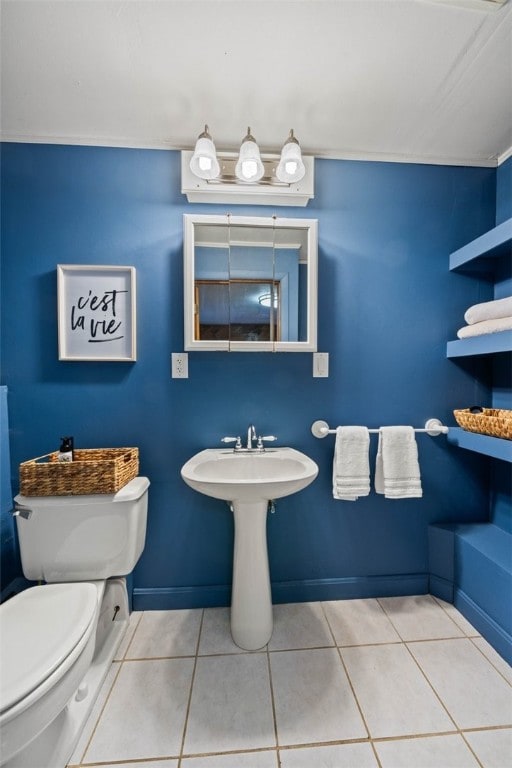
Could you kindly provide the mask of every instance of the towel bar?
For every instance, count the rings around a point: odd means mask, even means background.
[[[432,436],[437,436],[441,434],[447,434],[450,428],[444,425],[439,419],[431,418],[426,421],[424,428],[415,428],[414,432],[422,433],[426,433]],[[318,438],[323,438],[330,434],[335,434],[336,430],[329,427],[328,423],[322,420],[316,420],[311,427],[311,431],[314,436]],[[377,428],[367,430],[371,433],[378,433],[380,430]]]

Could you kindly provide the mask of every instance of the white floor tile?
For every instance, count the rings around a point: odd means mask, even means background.
[[[298,649],[333,646],[334,642],[323,613],[321,603],[308,603],[279,604],[273,606],[274,627],[272,636],[268,646],[269,650]]]
[[[376,750],[383,768],[479,768],[478,760],[476,760],[460,735],[446,735],[421,738],[382,742],[375,743]]]
[[[400,642],[400,638],[378,601],[374,599],[353,599],[349,600],[324,602],[324,609],[338,646],[346,646],[377,643]]]
[[[126,654],[126,659],[135,659],[195,655],[196,652],[202,613],[202,609],[193,609],[189,610],[149,611],[144,612],[135,632],[133,638]]]
[[[469,639],[412,643],[408,646],[434,688],[459,727],[464,729],[490,726],[507,725],[512,724],[512,689]]]
[[[505,659],[503,659],[491,645],[483,638],[480,637],[472,639],[474,644],[500,673],[504,676],[507,681],[512,685],[512,668]]]
[[[127,649],[143,613],[144,612],[132,612],[130,615],[127,629],[123,638],[115,654],[114,660],[123,660]]]
[[[144,761],[140,762],[118,763],[101,764],[101,768],[177,768],[178,764],[178,759],[168,759],[170,760]]]
[[[277,751],[272,749],[271,751],[244,753],[227,754],[183,759],[181,764],[183,768],[278,768]]]
[[[381,645],[364,647],[342,649],[342,654],[352,684],[372,736],[376,737],[385,737],[432,733],[454,730],[454,724],[448,716],[407,650],[403,645]]]
[[[373,751],[369,743],[334,745],[284,750],[280,750],[281,768],[378,768],[378,764]]]
[[[84,762],[107,762],[140,759],[175,757],[179,756],[194,662],[193,658],[164,660],[124,662],[112,690],[91,742],[85,755]]]
[[[367,732],[358,710],[337,651],[333,649],[309,650],[271,653],[270,657],[278,736],[278,744],[289,745],[348,739],[367,738]]]
[[[184,752],[189,755],[203,753],[253,749],[276,746],[272,713],[270,686],[267,657],[266,653],[223,656],[198,657],[185,740]]]
[[[465,732],[464,736],[482,764],[486,768],[505,768],[512,765],[512,729],[507,729],[467,732]]]
[[[379,598],[379,602],[386,612],[389,618],[404,641],[422,640],[442,638],[463,637],[464,633],[430,595]]]
[[[267,653],[242,651],[230,638],[230,608],[137,612],[131,614],[129,627],[70,761],[70,768],[96,763],[106,768],[263,768],[378,768],[499,768],[512,766],[512,713],[512,669],[451,604],[425,595],[416,597],[345,600],[274,606],[274,630]],[[199,653],[187,721],[187,711],[194,667],[196,649]],[[367,740],[367,727],[375,742],[378,758]],[[272,705],[272,692],[274,697],[278,750]],[[179,758],[185,729],[184,757]],[[341,652],[349,678],[339,657]]]
[[[462,614],[457,609],[454,605],[440,599],[441,598],[434,597],[434,599],[445,611],[449,616],[460,628],[467,637],[476,637],[480,634]]]
[[[230,608],[226,607],[218,607],[204,609],[204,614],[198,653],[202,655],[234,653],[248,653],[237,646],[232,639],[230,629]]]

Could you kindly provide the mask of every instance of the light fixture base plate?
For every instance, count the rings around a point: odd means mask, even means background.
[[[306,173],[303,179],[298,182],[288,184],[279,181],[274,174],[281,156],[262,154],[261,157],[265,170],[263,178],[255,183],[241,181],[236,178],[234,170],[238,157],[236,153],[216,152],[221,169],[221,175],[215,180],[204,180],[197,177],[190,171],[190,161],[193,151],[182,151],[181,158],[182,193],[186,195],[189,202],[198,203],[256,204],[265,205],[306,206],[310,199],[314,197],[314,157],[303,156]]]

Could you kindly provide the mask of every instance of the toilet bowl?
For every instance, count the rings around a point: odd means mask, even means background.
[[[91,583],[71,583],[32,587],[4,604],[1,609],[2,635],[0,646],[0,663],[2,671],[2,698],[0,716],[1,749],[2,759],[6,763],[50,724],[64,708],[84,677],[93,657],[100,596],[104,589]]]
[[[69,760],[128,624],[129,614],[125,574],[132,570],[140,556],[145,541],[148,479],[136,478],[117,494],[74,497],[16,497],[16,502],[31,513],[17,522],[23,570],[28,578],[46,578],[50,583],[29,588],[0,605],[0,670],[0,765],[4,768],[64,768]],[[69,580],[56,581],[55,575],[68,574]]]

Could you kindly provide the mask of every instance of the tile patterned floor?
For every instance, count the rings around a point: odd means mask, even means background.
[[[453,606],[428,596],[306,603],[274,606],[274,633],[267,647],[257,652],[242,652],[229,637],[229,610],[221,608],[133,613],[130,625],[69,765],[126,768],[508,768],[512,765],[512,670]]]

